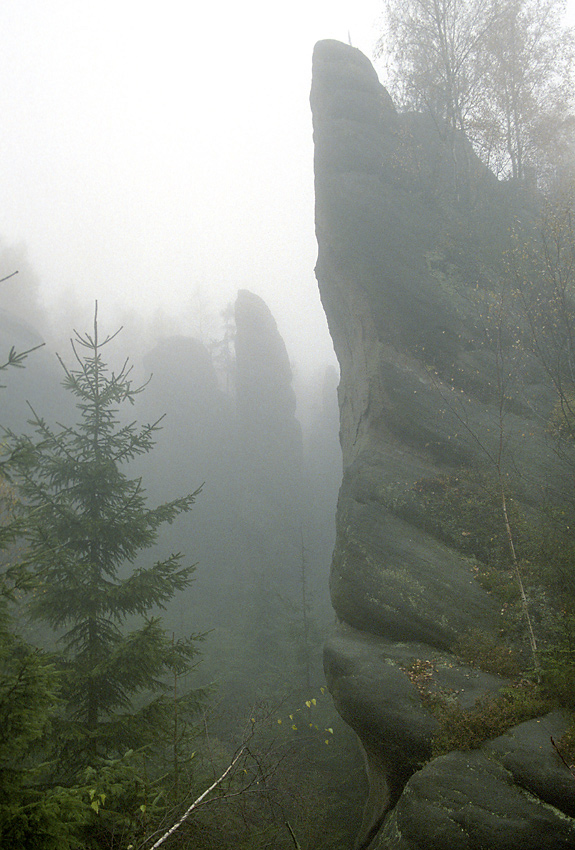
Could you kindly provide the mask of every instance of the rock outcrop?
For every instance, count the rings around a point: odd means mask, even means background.
[[[338,625],[324,652],[326,674],[338,711],[357,733],[364,749],[371,791],[358,844],[401,850],[465,850],[575,846],[575,782],[550,744],[550,735],[560,736],[566,724],[561,715],[533,720],[473,752],[456,752],[431,760],[430,740],[438,721],[424,696],[449,693],[464,711],[508,683],[504,672],[486,672],[464,661],[454,648],[466,635],[498,635],[502,603],[476,578],[482,567],[475,525],[482,520],[470,507],[465,524],[432,516],[426,508],[441,490],[444,511],[494,474],[510,486],[525,511],[535,510],[541,487],[551,479],[560,487],[562,473],[545,428],[555,400],[539,362],[525,354],[512,370],[505,367],[505,397],[502,402],[502,365],[512,357],[514,340],[491,332],[503,267],[503,246],[512,216],[528,229],[534,217],[533,204],[521,188],[499,183],[461,140],[448,157],[432,126],[422,115],[399,115],[369,61],[357,49],[328,40],[315,46],[311,100],[315,147],[317,278],[341,371],[339,394],[344,472],[337,513],[337,536],[331,575],[331,592]]]
[[[278,478],[282,479],[282,489],[285,493],[286,479],[301,477],[303,451],[301,429],[296,417],[296,398],[292,383],[292,371],[285,344],[270,310],[259,296],[247,290],[239,290],[235,305],[236,396],[239,425],[246,462],[252,475],[264,472],[273,487],[277,487]]]
[[[221,389],[211,353],[200,340],[181,336],[162,339],[144,360],[146,371],[153,374],[149,393],[143,395],[148,420],[154,422],[167,411],[157,448],[148,464],[155,500],[165,499],[175,492],[191,492],[205,482],[192,514],[181,519],[178,527],[182,542],[201,564],[190,598],[194,599],[202,627],[211,628],[214,618],[229,619],[229,607],[237,608],[237,616],[243,618],[253,596],[253,587],[263,582],[281,585],[286,593],[294,592],[299,574],[303,439],[296,415],[296,399],[292,384],[292,374],[286,347],[269,308],[258,295],[241,289],[235,303],[235,361],[233,371],[235,396]],[[229,596],[230,584],[234,587],[236,602],[232,607]]]
[[[292,385],[292,371],[286,347],[270,309],[259,296],[247,290],[240,290],[235,303],[236,401],[238,426],[238,445],[236,478],[238,510],[249,533],[243,554],[248,565],[259,565],[259,592],[266,596],[275,583],[291,594],[297,586],[299,549],[295,543],[299,538],[302,520],[303,458],[303,444],[300,424],[296,418],[296,397]],[[266,604],[262,603],[262,611],[266,610]]]

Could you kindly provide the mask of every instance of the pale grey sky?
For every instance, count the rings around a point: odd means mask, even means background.
[[[350,38],[369,53],[374,39],[370,28],[379,11],[379,0],[311,0],[280,5],[257,0],[200,4],[178,0],[2,0],[0,18],[0,240],[25,246],[46,306],[62,315],[70,291],[89,319],[92,302],[98,298],[102,316],[116,309],[154,317],[159,307],[172,318],[163,323],[168,329],[187,331],[198,285],[222,307],[241,288],[250,288],[268,301],[295,361],[334,360],[313,274],[315,259],[311,117],[308,102],[313,44],[322,37]]]
[[[40,283],[41,299],[69,333],[66,302],[73,296],[88,325],[94,299],[100,300],[100,315],[135,312],[131,324],[163,314],[162,331],[193,332],[197,288],[220,309],[243,287],[262,295],[276,317],[291,356],[302,367],[334,360],[313,271],[316,255],[313,215],[313,153],[309,96],[313,44],[320,38],[348,39],[370,56],[382,0],[295,0],[281,5],[259,0],[199,4],[177,0],[2,0],[0,11],[0,239],[3,244],[23,246]],[[10,257],[0,273],[13,271]]]

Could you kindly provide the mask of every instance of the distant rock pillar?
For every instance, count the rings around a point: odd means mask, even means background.
[[[236,337],[235,341],[237,410],[243,468],[253,481],[256,476],[259,487],[280,500],[290,501],[296,497],[300,486],[303,461],[303,450],[301,428],[296,418],[296,399],[292,384],[292,372],[285,344],[269,309],[261,298],[248,290],[239,290],[235,306]]]

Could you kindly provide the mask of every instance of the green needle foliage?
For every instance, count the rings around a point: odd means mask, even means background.
[[[74,837],[79,824],[86,822],[83,808],[77,796],[61,788],[46,789],[43,785],[44,767],[41,760],[42,742],[58,699],[60,676],[52,658],[31,646],[14,632],[14,607],[18,598],[29,586],[29,577],[16,544],[22,533],[20,504],[16,492],[5,477],[6,467],[2,462],[0,468],[0,848],[33,848],[37,850],[71,850],[81,846]],[[0,366],[0,372],[11,366],[21,367],[29,351],[17,354],[12,347],[8,360]]]
[[[137,557],[156,543],[160,527],[190,510],[200,490],[154,508],[148,507],[141,478],[128,478],[126,465],[153,449],[159,422],[149,425],[125,424],[119,415],[123,406],[132,404],[145,385],[133,387],[127,360],[117,374],[108,368],[101,354],[118,333],[99,340],[96,306],[93,333],[75,334],[72,344],[75,366],[69,369],[60,358],[64,373],[63,386],[75,397],[79,420],[75,426],[51,426],[33,411],[34,436],[13,438],[12,467],[26,510],[28,553],[35,586],[30,604],[33,617],[50,625],[58,633],[63,670],[62,715],[56,726],[62,780],[75,780],[83,769],[101,764],[103,759],[120,758],[129,749],[153,742],[159,709],[170,704],[163,696],[170,680],[188,671],[197,652],[198,634],[177,642],[167,635],[152,609],[163,608],[176,592],[190,585],[194,566],[183,566],[178,553],[146,566],[137,565]],[[141,624],[126,631],[138,616]]]

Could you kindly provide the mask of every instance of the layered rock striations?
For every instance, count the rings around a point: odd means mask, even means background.
[[[516,368],[505,368],[505,397],[502,401],[502,368],[514,355],[514,340],[495,333],[493,319],[504,274],[504,246],[512,219],[528,230],[535,212],[521,188],[500,184],[461,140],[448,152],[424,116],[398,114],[369,61],[357,49],[329,40],[315,46],[311,100],[315,147],[316,227],[319,251],[316,274],[341,371],[339,398],[344,472],[337,513],[337,536],[331,575],[331,593],[338,626],[325,648],[324,662],[329,686],[340,714],[357,732],[365,753],[371,791],[358,844],[364,847],[377,835],[375,846],[405,850],[479,848],[575,846],[575,785],[549,743],[549,735],[561,735],[566,723],[560,715],[534,720],[473,752],[456,752],[431,760],[430,741],[439,721],[421,694],[450,694],[466,710],[507,683],[505,677],[465,663],[454,649],[467,634],[498,635],[502,602],[476,579],[481,569],[472,509],[462,524],[436,520],[425,507],[442,490],[445,510],[478,482],[496,477],[510,487],[526,512],[535,511],[541,488],[551,479],[560,487],[562,472],[545,428],[555,400],[540,364],[525,353]]]

